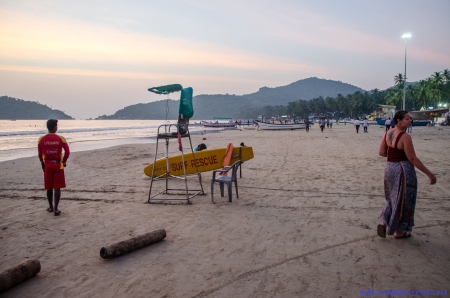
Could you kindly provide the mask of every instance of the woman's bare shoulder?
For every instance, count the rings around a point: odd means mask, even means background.
[[[401,139],[410,141],[412,140],[411,135],[405,132],[405,133],[402,134]]]
[[[413,146],[412,141],[412,140],[411,136],[407,133],[405,133],[407,132],[403,133],[398,142],[398,148],[400,149],[404,149],[405,145],[408,146]]]

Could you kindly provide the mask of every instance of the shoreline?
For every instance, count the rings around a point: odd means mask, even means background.
[[[446,190],[450,184],[450,161],[447,155],[450,144],[450,129],[424,128],[413,129],[413,140],[417,155],[430,170],[437,175],[437,185],[429,185],[425,176],[418,171],[418,197],[412,238],[400,240],[376,237],[376,227],[384,202],[383,176],[385,159],[377,155],[378,145],[384,132],[383,127],[369,126],[369,133],[355,133],[353,125],[338,125],[321,133],[318,126],[313,126],[308,134],[305,130],[277,131],[235,130],[222,134],[192,135],[192,144],[205,143],[210,148],[225,147],[230,141],[237,147],[241,142],[253,147],[255,157],[242,165],[243,178],[238,178],[239,199],[233,190],[233,203],[221,197],[218,185],[214,187],[215,204],[211,204],[210,187],[211,172],[202,173],[203,185],[206,195],[195,196],[189,204],[166,201],[160,204],[147,204],[150,179],[143,174],[143,167],[154,160],[155,144],[129,144],[97,150],[74,152],[69,158],[66,170],[67,189],[62,190],[61,217],[48,214],[41,167],[32,157],[0,162],[0,196],[3,206],[0,210],[1,272],[34,257],[40,260],[42,268],[36,276],[2,293],[4,297],[66,296],[71,297],[121,297],[126,296],[183,297],[357,297],[362,290],[447,290],[450,283],[450,221],[448,217],[450,198]],[[105,261],[98,255],[101,247],[162,228],[168,233],[164,240],[117,258]],[[169,144],[169,155],[178,154],[177,144]],[[194,179],[187,181],[192,188],[198,186]],[[155,190],[164,186],[155,183]]]
[[[95,140],[79,141],[69,143],[71,153],[88,151],[95,150],[100,150],[123,145],[142,144],[149,144],[156,143],[156,136],[151,136],[149,137],[143,137],[121,138],[110,139],[94,141]],[[0,150],[0,162],[8,161],[13,160],[30,157],[37,156],[37,140],[39,136],[36,136],[36,148],[20,148],[16,149]],[[191,136],[196,135],[204,135],[214,133],[222,132],[224,130],[212,129],[202,131],[195,131],[191,132]]]

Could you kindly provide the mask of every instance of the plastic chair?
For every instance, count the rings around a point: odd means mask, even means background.
[[[236,197],[238,198],[237,174],[237,170],[241,164],[241,160],[239,160],[230,166],[228,166],[221,170],[217,170],[213,171],[213,174],[211,182],[211,197],[213,204],[214,202],[214,183],[217,182],[220,184],[221,197],[224,197],[224,184],[227,184],[229,202],[232,202],[232,186],[233,182],[234,182],[236,190]],[[223,177],[219,175],[216,177],[217,172],[218,173],[224,173]],[[231,170],[231,176],[226,176],[226,174]]]

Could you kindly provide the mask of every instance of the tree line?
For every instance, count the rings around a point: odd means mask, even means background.
[[[405,101],[406,109],[415,110],[431,107],[435,108],[440,108],[439,104],[448,103],[450,96],[450,72],[448,68],[441,72],[435,72],[429,77],[423,80],[420,80],[417,84],[411,85],[406,84]],[[405,77],[400,73],[394,77],[395,86],[389,90],[386,96],[386,103],[399,107],[401,105],[403,98],[403,92],[405,85]]]
[[[242,119],[250,118],[254,119],[259,115],[263,115],[267,117],[282,115],[298,116],[304,118],[312,114],[329,116],[343,118],[347,117],[354,118],[369,115],[382,105],[386,104],[391,105],[395,105],[398,111],[402,108],[403,96],[403,89],[405,82],[403,74],[399,74],[394,77],[394,87],[382,91],[376,88],[372,90],[363,92],[359,91],[343,96],[341,93],[334,97],[319,97],[308,100],[300,100],[289,102],[286,106],[282,105],[278,105],[274,106],[268,105],[261,107],[247,109],[239,111],[236,117]],[[441,72],[436,72],[426,79],[414,84],[407,84],[405,95],[405,104],[407,110],[418,110],[432,106],[437,109],[441,103],[449,103],[450,93],[450,71],[447,69]]]

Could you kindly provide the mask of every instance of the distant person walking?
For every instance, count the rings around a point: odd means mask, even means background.
[[[386,133],[391,127],[391,118],[390,118],[385,121]]]
[[[64,171],[65,166],[70,153],[69,147],[64,137],[56,134],[58,128],[57,124],[59,120],[53,119],[49,119],[47,122],[47,128],[49,133],[39,138],[38,143],[38,154],[44,174],[44,182],[49,205],[48,212],[53,212],[55,216],[59,216],[61,212],[58,209],[58,207],[61,195],[61,189],[66,187]],[[53,189],[54,191],[54,206],[53,203]],[[64,157],[62,154],[62,150],[64,150]]]
[[[413,119],[414,118],[411,118],[411,122],[407,130],[408,133],[412,133]]]
[[[357,133],[359,133],[360,124],[360,120],[358,119],[356,119],[354,123],[355,124],[356,132]]]
[[[329,126],[331,130],[333,123],[333,119],[330,119]]]
[[[326,120],[322,119],[320,121],[320,126],[321,132],[323,132],[325,125],[325,121]]]
[[[364,118],[363,124],[364,132],[365,133],[369,132],[368,131],[368,122],[367,118]]]
[[[326,121],[327,128],[329,128],[330,124],[330,121],[328,117]]]
[[[307,118],[304,120],[306,127],[306,132],[309,132],[310,127],[309,126],[309,120]]]
[[[397,239],[411,237],[412,228],[414,225],[414,217],[417,193],[417,181],[415,167],[428,176],[431,185],[436,183],[436,177],[423,164],[416,155],[412,141],[411,136],[405,132],[406,128],[410,125],[411,119],[408,112],[402,110],[397,112],[394,117],[396,124],[395,128],[388,131],[382,138],[379,147],[379,155],[387,158],[384,175],[384,189],[386,202],[379,219],[381,223],[377,228],[377,232],[378,236],[385,238],[386,234],[393,235]]]

